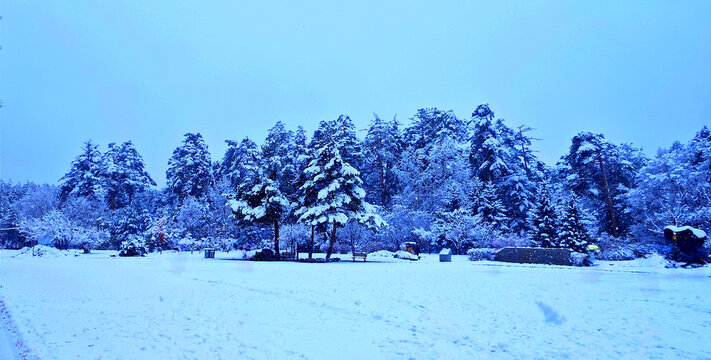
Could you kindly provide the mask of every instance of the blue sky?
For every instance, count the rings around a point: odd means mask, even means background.
[[[103,145],[132,139],[147,162],[148,170],[160,185],[164,184],[168,158],[186,131],[203,133],[215,160],[224,154],[224,139],[240,139],[247,135],[260,143],[273,123],[280,120],[292,128],[301,125],[311,132],[319,121],[349,113],[360,130],[366,128],[374,111],[385,119],[396,115],[405,123],[420,106],[453,109],[458,116],[468,118],[476,105],[485,102],[512,125],[526,124],[537,129],[539,157],[552,164],[568,149],[570,138],[580,131],[602,132],[614,142],[633,142],[651,154],[677,140],[687,141],[701,126],[711,124],[711,1],[515,1],[497,2],[451,1],[360,1],[342,5],[336,2],[130,1],[114,2],[74,0],[70,2],[9,0],[0,2],[0,94],[1,178],[55,183],[67,170],[85,140],[91,139]]]

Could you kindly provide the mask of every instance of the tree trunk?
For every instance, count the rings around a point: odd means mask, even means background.
[[[600,169],[602,177],[603,187],[605,192],[606,198],[606,202],[610,219],[610,223],[612,228],[612,234],[615,238],[619,236],[619,231],[617,221],[615,216],[614,205],[612,200],[612,196],[610,191],[604,166],[603,162],[602,155],[599,155],[598,162]]]
[[[311,234],[309,247],[308,252],[308,258],[312,260],[314,241],[315,229],[315,225],[311,225]]]
[[[278,258],[280,256],[279,243],[279,223],[278,221],[274,221],[274,238],[275,254]]]
[[[332,253],[333,247],[335,243],[336,239],[336,234],[337,224],[335,220],[333,223],[333,225],[332,236],[330,240],[329,245],[326,256],[326,259],[330,259],[330,257]]]

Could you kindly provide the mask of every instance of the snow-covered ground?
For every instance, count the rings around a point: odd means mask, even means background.
[[[217,259],[203,259],[199,253],[168,253],[140,258],[113,258],[110,251],[78,256],[13,257],[17,252],[0,251],[0,295],[24,345],[41,359],[372,359],[450,359],[515,358],[665,359],[674,358],[698,359],[711,357],[711,271],[707,269],[664,269],[659,259],[646,259],[624,263],[603,263],[593,268],[579,268],[466,261],[465,257],[455,256],[452,263],[439,263],[436,256],[426,256],[420,261],[314,264],[229,261],[234,254],[217,253]]]

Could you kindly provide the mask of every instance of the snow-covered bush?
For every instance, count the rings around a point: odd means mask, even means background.
[[[128,206],[123,208],[111,211],[103,221],[103,227],[107,229],[111,235],[110,246],[120,249],[121,245],[124,241],[129,241],[131,236],[136,235],[144,235],[151,223],[151,214],[145,209],[140,209]]]
[[[630,248],[615,248],[609,249],[603,248],[597,256],[597,258],[601,260],[616,261],[622,261],[633,260],[637,257],[634,251]]]
[[[75,235],[72,241],[72,247],[76,247],[80,249],[85,253],[89,253],[91,249],[92,250],[97,248],[109,239],[109,233],[101,229],[95,228],[75,227]]]
[[[588,253],[571,252],[570,259],[573,266],[583,267],[584,266],[593,266],[596,260],[596,255],[592,252]]]
[[[234,249],[236,244],[238,243],[238,239],[228,238],[217,238],[210,241],[209,246],[219,251],[229,252]]]
[[[477,261],[488,260],[493,261],[496,253],[498,249],[488,248],[474,248],[468,250],[467,253],[469,261]]]
[[[165,216],[156,220],[154,225],[147,231],[145,236],[146,240],[146,247],[149,252],[166,250],[171,247],[168,240],[168,227],[167,229],[168,221]]]
[[[587,258],[587,254],[580,253],[576,252],[572,252],[570,255],[570,259],[573,266],[578,266],[578,267],[582,266],[586,266],[585,263],[585,259]]]
[[[637,258],[632,241],[626,238],[616,238],[606,233],[602,233],[597,237],[596,241],[601,250],[597,256],[598,259],[612,261],[632,260]]]
[[[41,218],[24,221],[21,225],[22,232],[30,238],[36,243],[42,243],[51,244],[62,251],[71,248],[80,248],[86,253],[95,248],[108,239],[108,232],[94,227],[87,227],[81,226],[70,220],[59,210],[51,210]]]
[[[191,251],[191,252],[200,250],[202,246],[202,241],[194,238],[191,233],[187,233],[177,241],[178,248],[182,251]]]
[[[207,235],[209,224],[209,205],[204,200],[193,197],[188,197],[180,207],[177,217],[177,226],[184,229],[192,234],[197,238],[200,238]]]
[[[147,252],[145,246],[145,241],[142,237],[135,235],[129,235],[127,240],[123,241],[120,248],[119,256],[124,257],[140,256],[144,256]]]
[[[417,241],[424,247],[431,242],[425,239],[424,234],[428,234],[430,226],[434,220],[431,214],[424,211],[411,210],[403,206],[396,205],[392,209],[384,214],[384,219],[388,222],[389,226],[381,231],[372,235],[372,240],[367,243],[367,248],[371,251],[380,249],[394,251],[398,250],[403,242],[408,241]]]

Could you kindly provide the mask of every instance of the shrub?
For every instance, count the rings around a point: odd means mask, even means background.
[[[469,261],[477,261],[488,260],[493,261],[496,253],[498,249],[488,248],[474,248],[468,250],[467,253]]]
[[[591,265],[590,256],[587,254],[576,252],[572,252],[570,256],[570,259],[573,266],[577,266],[580,267],[585,266],[589,266]]]
[[[120,247],[119,256],[123,257],[144,256],[147,252],[145,246],[145,241],[142,237],[135,235],[128,235],[128,239],[123,241]]]
[[[611,249],[607,248],[603,248],[600,252],[597,257],[601,260],[616,261],[620,261],[633,260],[637,257],[634,251],[630,248],[613,248]]]

